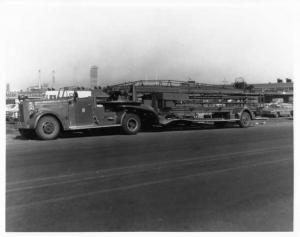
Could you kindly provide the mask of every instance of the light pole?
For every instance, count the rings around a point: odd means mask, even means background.
[[[55,82],[55,70],[52,70],[52,88],[54,88]]]
[[[39,68],[38,73],[38,88],[41,89],[41,71]]]

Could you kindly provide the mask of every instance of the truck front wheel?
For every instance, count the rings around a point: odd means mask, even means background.
[[[125,134],[132,135],[137,134],[139,131],[141,126],[141,122],[139,117],[137,115],[133,114],[126,114],[122,122],[122,127]]]
[[[55,118],[52,116],[44,116],[40,119],[39,120],[37,126],[35,130],[37,137],[43,140],[51,140],[57,138],[57,135],[58,137],[60,131],[60,127],[59,123],[56,118]]]
[[[251,121],[251,117],[249,113],[245,111],[246,112],[243,112],[240,118],[240,119],[239,123],[240,127],[245,128],[250,126]]]

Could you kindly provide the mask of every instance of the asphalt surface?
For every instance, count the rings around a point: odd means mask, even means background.
[[[71,134],[53,141],[24,140],[12,129],[6,134],[6,231],[187,231],[293,231],[293,120],[278,120],[244,129],[233,127],[218,129],[206,129],[142,132],[135,136],[104,133],[93,135]]]

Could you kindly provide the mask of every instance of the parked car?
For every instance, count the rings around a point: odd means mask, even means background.
[[[265,105],[263,109],[262,110],[262,116],[273,117],[286,117],[293,116],[293,105],[288,103],[272,103]]]
[[[16,122],[18,119],[18,113],[19,109],[18,108],[18,104],[7,104],[6,107],[6,121],[9,122]]]

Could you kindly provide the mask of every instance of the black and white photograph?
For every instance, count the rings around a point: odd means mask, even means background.
[[[3,88],[3,141],[1,145],[3,152],[3,199],[4,233],[27,232],[205,232],[295,232],[295,223],[294,134],[294,86],[297,82],[295,71],[295,12],[293,1],[244,0],[184,1],[131,1],[58,0],[50,1],[4,1],[0,1],[2,30],[1,41],[1,73]]]

